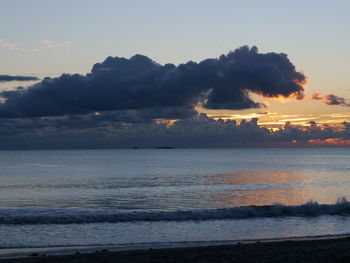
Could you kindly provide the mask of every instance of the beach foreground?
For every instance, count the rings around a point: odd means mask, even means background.
[[[27,262],[50,263],[69,262],[73,263],[92,262],[177,262],[272,262],[350,262],[350,237],[344,238],[308,240],[291,240],[267,242],[239,243],[232,245],[205,246],[199,247],[170,248],[124,251],[113,252],[106,250],[102,250],[91,253],[77,253],[70,255],[64,255],[46,256],[35,254],[24,258],[2,259],[0,262],[17,263]]]

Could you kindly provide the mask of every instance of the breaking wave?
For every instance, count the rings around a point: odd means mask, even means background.
[[[233,219],[241,219],[265,217],[283,217],[292,216],[301,217],[327,215],[341,215],[350,216],[350,202],[343,198],[338,200],[335,204],[321,204],[311,201],[301,205],[293,206],[289,206],[280,204],[261,206],[245,206],[219,209],[176,211],[168,211],[146,212],[137,211],[129,212],[113,210],[52,209],[30,208],[6,208],[0,209],[0,224],[72,224],[95,223],[109,222],[110,223],[125,222],[148,221],[169,221],[208,220]]]

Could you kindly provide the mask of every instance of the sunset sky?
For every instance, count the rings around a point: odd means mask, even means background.
[[[183,117],[170,117],[176,109],[167,107],[190,106],[195,111],[204,113],[210,118],[235,119],[239,122],[243,119],[259,118],[258,124],[276,131],[289,121],[296,126],[310,126],[310,121],[314,121],[323,129],[325,123],[335,129],[331,135],[311,136],[308,140],[325,140],[339,137],[349,145],[350,128],[341,123],[350,121],[350,49],[349,18],[350,2],[345,0],[329,1],[207,1],[203,0],[183,1],[120,1],[92,1],[0,0],[1,6],[0,25],[0,85],[2,106],[0,112],[3,124],[0,134],[7,142],[0,147],[9,148],[21,147],[10,142],[19,139],[28,147],[45,137],[51,147],[70,142],[63,138],[66,131],[75,128],[70,134],[80,134],[77,147],[84,146],[83,137],[87,140],[91,137],[105,138],[101,145],[109,144],[111,127],[103,121],[103,132],[100,124],[79,128],[46,124],[33,124],[40,118],[65,118],[82,117],[93,114],[99,116],[114,110],[119,117],[121,110],[136,110],[136,116],[153,109],[152,105],[132,107],[89,107],[90,110],[65,110],[60,113],[46,113],[39,107],[61,107],[40,97],[40,104],[34,95],[25,95],[17,87],[21,86],[25,89],[47,77],[55,78],[65,73],[86,75],[96,63],[102,63],[108,56],[130,58],[137,54],[141,54],[161,65],[169,63],[176,65],[193,61],[197,63],[229,54],[242,46],[257,47],[259,54],[272,53],[276,54],[284,53],[295,69],[289,82],[295,82],[303,88],[304,99],[294,99],[295,90],[282,93],[275,92],[270,96],[261,96],[256,94],[263,92],[259,87],[242,89],[251,101],[260,105],[239,107],[244,109],[229,109],[210,101],[205,107],[206,100],[200,101],[196,96],[196,103],[171,103],[165,107],[165,103],[155,104],[156,111],[160,108],[171,114],[153,115],[149,118],[159,125],[173,125],[172,119],[184,121]],[[139,128],[136,134],[144,134],[143,129],[154,135],[154,127],[139,126],[142,121],[118,120],[118,130],[135,125]],[[148,144],[139,143],[141,139],[129,139],[129,143],[121,143],[120,147],[136,145],[155,146],[167,144],[167,140],[157,143],[150,139]],[[31,104],[31,98],[37,114],[25,112],[24,103]],[[29,77],[35,79],[18,81],[15,76]],[[301,73],[306,80],[294,80]],[[346,130],[344,134],[333,133],[339,129]],[[206,92],[211,92],[210,88],[201,90],[201,96]],[[232,144],[214,141],[213,145]],[[185,146],[188,138],[178,145]],[[63,92],[59,96],[73,96]],[[3,91],[14,91],[9,95]],[[10,80],[4,75],[15,77]],[[267,62],[260,63],[273,63],[266,57]]]

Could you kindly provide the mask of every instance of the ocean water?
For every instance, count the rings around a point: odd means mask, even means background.
[[[350,200],[350,148],[262,148],[258,149],[168,149],[78,150],[12,151],[0,151],[0,248],[23,247],[93,245],[127,244],[167,242],[215,241],[346,234],[350,233],[350,203],[343,198]]]

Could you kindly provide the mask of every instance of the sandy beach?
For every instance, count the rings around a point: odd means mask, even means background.
[[[88,262],[184,262],[350,262],[350,237],[340,238],[328,237],[330,238],[319,238],[311,240],[294,239],[273,241],[252,241],[245,243],[240,243],[225,245],[220,244],[216,245],[204,244],[203,246],[189,247],[180,247],[156,248],[140,249],[124,251],[112,251],[107,249],[103,249],[92,252],[75,252],[71,254],[61,255],[48,255],[37,253],[33,253],[25,257],[1,259],[0,262],[16,263],[29,262],[46,262],[50,263],[69,262],[77,263]]]

